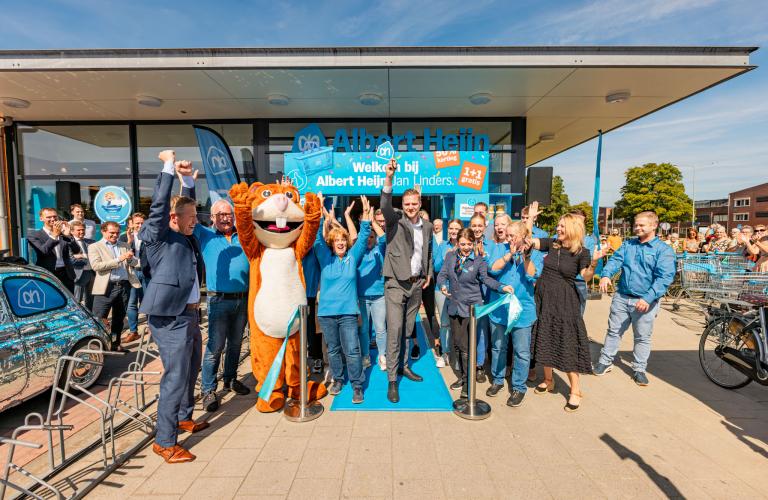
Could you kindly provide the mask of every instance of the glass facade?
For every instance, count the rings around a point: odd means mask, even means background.
[[[192,123],[150,123],[90,124],[20,124],[16,125],[17,171],[17,192],[16,223],[20,235],[41,226],[37,213],[42,207],[56,207],[63,218],[70,218],[69,204],[73,198],[84,206],[87,218],[97,220],[92,208],[94,196],[102,186],[112,185],[122,187],[132,198],[135,211],[148,212],[157,175],[162,166],[156,156],[164,149],[175,149],[178,159],[190,159],[200,171],[197,186],[198,211],[205,215],[211,206],[198,146]],[[283,154],[291,150],[294,135],[309,123],[317,123],[332,146],[337,129],[363,129],[371,135],[396,135],[412,131],[417,138],[414,144],[416,150],[423,148],[423,130],[441,128],[445,134],[457,134],[462,129],[472,129],[472,135],[485,134],[489,138],[491,154],[490,192],[507,193],[522,190],[513,188],[516,176],[521,186],[523,176],[516,148],[524,147],[522,138],[515,144],[515,137],[525,137],[525,122],[521,117],[500,120],[467,121],[391,120],[362,121],[352,120],[314,121],[310,120],[257,120],[226,123],[201,123],[222,135],[228,144],[242,180],[272,182],[283,169]],[[439,210],[441,197],[435,196],[429,203],[435,212]]]

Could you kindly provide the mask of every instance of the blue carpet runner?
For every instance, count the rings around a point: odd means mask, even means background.
[[[399,388],[400,403],[394,404],[387,400],[388,381],[386,372],[380,370],[377,362],[378,353],[375,349],[371,349],[372,366],[366,369],[366,380],[364,384],[364,402],[360,404],[352,404],[352,388],[348,381],[344,385],[342,392],[334,398],[330,410],[335,411],[452,411],[453,400],[440,372],[436,366],[432,350],[427,347],[426,336],[419,319],[416,323],[417,335],[421,353],[419,360],[409,360],[409,364],[415,372],[425,379],[421,382],[416,382],[400,377]]]

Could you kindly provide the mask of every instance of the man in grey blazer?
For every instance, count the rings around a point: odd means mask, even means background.
[[[149,328],[158,347],[164,370],[161,380],[157,416],[157,430],[152,450],[168,463],[192,462],[196,457],[176,442],[179,430],[194,433],[209,427],[207,422],[196,423],[192,419],[195,383],[201,366],[202,342],[198,314],[203,265],[198,243],[193,234],[197,219],[195,200],[182,196],[171,205],[172,187],[177,174],[181,175],[183,180],[191,179],[192,169],[190,161],[175,162],[175,151],[165,150],[158,155],[164,165],[156,184],[148,217],[138,235],[142,242],[142,250],[146,259],[144,264],[145,276],[149,273],[149,280],[139,312],[147,314]]]
[[[393,209],[392,204],[393,179],[398,166],[394,158],[387,166],[385,179],[381,194],[381,210],[385,218],[387,246],[382,274],[385,278],[385,291],[387,334],[387,349],[386,360],[389,383],[387,397],[393,403],[399,402],[399,396],[397,378],[399,373],[411,380],[418,382],[424,380],[407,366],[407,347],[406,338],[414,338],[415,323],[422,300],[422,290],[429,287],[432,273],[432,224],[419,216],[421,205],[420,193],[413,189],[406,190],[402,197],[402,210]]]

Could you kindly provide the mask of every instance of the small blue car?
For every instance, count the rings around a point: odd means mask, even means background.
[[[97,321],[50,272],[35,266],[0,261],[0,411],[19,404],[63,381],[54,380],[55,371],[58,358],[63,355],[79,356],[103,362],[102,356],[79,352],[94,347],[94,340],[98,341],[102,349],[109,347],[109,337],[101,322]],[[102,366],[84,364],[74,367],[73,380],[87,388],[96,382],[101,372]]]

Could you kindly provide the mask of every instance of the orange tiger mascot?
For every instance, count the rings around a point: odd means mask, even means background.
[[[250,278],[248,310],[252,372],[258,382],[256,390],[260,390],[274,359],[284,341],[289,320],[298,305],[307,305],[306,286],[303,274],[302,259],[313,246],[319,226],[321,214],[320,201],[314,193],[306,193],[304,208],[299,205],[299,191],[284,179],[281,184],[253,183],[250,187],[245,183],[235,184],[229,192],[235,208],[236,227],[243,250],[250,263]],[[261,413],[279,411],[285,404],[284,385],[288,385],[288,397],[298,400],[301,373],[300,366],[298,325],[294,325],[287,344],[284,361],[277,381],[268,401],[258,398],[256,406]],[[313,401],[326,395],[327,391],[323,384],[308,380],[308,401]]]

